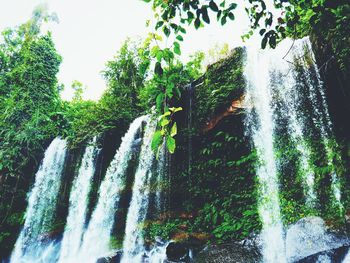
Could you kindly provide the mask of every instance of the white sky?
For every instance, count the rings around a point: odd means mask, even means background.
[[[73,96],[70,86],[73,80],[78,80],[88,87],[83,95],[85,99],[97,100],[105,88],[105,83],[100,73],[105,67],[105,63],[113,58],[124,40],[128,37],[134,38],[139,37],[145,37],[151,29],[146,27],[146,19],[152,20],[153,15],[151,5],[139,0],[50,0],[46,1],[38,0],[0,0],[0,32],[7,27],[13,27],[22,23],[29,19],[34,8],[41,3],[48,3],[49,12],[54,12],[58,15],[59,23],[49,25],[58,51],[62,55],[63,60],[58,77],[60,82],[66,85],[62,95],[64,99],[69,99]],[[230,47],[241,45],[241,36],[247,27],[248,23],[244,10],[235,10],[236,21],[223,26],[219,25],[212,17],[213,23],[197,31],[193,28],[187,30],[187,34],[182,45],[182,57],[185,61],[188,56],[199,50],[207,51],[216,44],[228,43]]]

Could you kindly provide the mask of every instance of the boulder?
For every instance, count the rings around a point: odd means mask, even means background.
[[[170,261],[177,262],[186,262],[189,256],[189,249],[186,243],[175,242],[171,242],[167,245],[166,250],[167,259]]]
[[[348,238],[344,235],[330,231],[326,226],[322,218],[318,217],[307,217],[300,220],[294,224],[290,226],[287,230],[286,237],[286,255],[290,262],[297,262],[312,255],[318,254],[318,253],[326,251],[331,251],[347,245],[349,242]]]
[[[98,259],[96,262],[97,263],[119,263],[121,259],[122,255],[122,251],[118,250],[116,251],[115,251],[109,255],[106,256]]]
[[[252,242],[248,245],[242,242],[238,243],[239,242],[235,243],[226,244],[218,245],[210,245],[208,246],[196,256],[194,262],[199,263],[257,263],[262,261],[262,257],[258,248]]]
[[[342,263],[346,263],[344,260],[348,252],[349,248],[348,246],[343,246],[338,248],[325,251],[309,256],[296,262],[297,263]]]

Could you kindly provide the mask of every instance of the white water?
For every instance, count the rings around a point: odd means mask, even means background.
[[[69,200],[69,210],[65,229],[62,240],[59,261],[63,263],[68,262],[76,262],[75,258],[76,258],[81,244],[86,220],[86,215],[88,207],[88,196],[90,191],[92,180],[95,170],[95,160],[98,150],[95,145],[96,141],[96,137],[92,140],[92,145],[87,146],[84,153],[77,177],[74,179]]]
[[[151,148],[152,137],[156,127],[156,123],[154,120],[148,119],[148,121],[143,138],[143,144],[142,144],[138,167],[135,176],[132,197],[127,216],[125,235],[123,245],[123,255],[121,263],[141,263],[144,252],[144,242],[142,232],[143,223],[144,223],[148,209],[149,201],[150,184],[152,175],[152,166],[154,159],[154,154]]]
[[[343,261],[343,263],[350,263],[350,248],[348,252],[348,253]]]
[[[335,201],[335,205],[339,207],[341,212],[344,210],[343,206],[341,202],[341,188],[340,183],[338,177],[334,168],[335,166],[333,158],[337,149],[337,145],[330,145],[330,139],[333,134],[332,128],[332,124],[328,110],[328,106],[326,100],[325,91],[323,83],[321,79],[317,65],[315,63],[315,58],[314,54],[312,50],[311,44],[308,38],[304,38],[304,39],[296,42],[294,50],[295,50],[294,55],[302,59],[297,60],[307,69],[309,62],[313,68],[315,72],[313,73],[308,70],[306,72],[306,80],[308,85],[309,91],[309,98],[312,103],[313,109],[317,117],[314,121],[320,132],[326,154],[327,160],[329,167],[332,167],[331,180],[332,184],[331,186],[333,193]],[[305,59],[305,50],[311,58],[311,60]],[[313,81],[313,77],[317,79]]]
[[[279,163],[284,161],[282,156],[277,159],[274,142],[277,128],[277,111],[281,114],[287,123],[288,133],[299,153],[299,171],[302,177],[306,203],[310,208],[315,208],[318,203],[315,185],[315,174],[311,161],[311,148],[307,145],[305,132],[308,128],[305,120],[311,117],[299,110],[304,105],[301,105],[302,91],[298,89],[298,82],[295,62],[302,65],[306,79],[306,87],[313,111],[316,117],[313,121],[321,136],[325,150],[328,164],[333,170],[331,175],[333,195],[338,205],[342,210],[340,185],[337,175],[334,169],[335,165],[333,162],[334,150],[329,142],[332,135],[332,127],[325,98],[324,89],[314,59],[309,40],[305,38],[294,43],[290,40],[285,40],[274,50],[259,51],[257,47],[248,47],[245,75],[247,82],[246,105],[253,105],[253,108],[249,109],[246,124],[251,134],[254,146],[257,150],[260,162],[257,168],[257,173],[259,184],[259,195],[258,205],[259,213],[263,226],[262,232],[264,261],[268,263],[273,262],[286,262],[284,234],[281,218],[279,199],[279,184],[278,175]],[[312,60],[304,55],[307,48]],[[315,73],[310,69],[310,65],[314,68]]]
[[[120,146],[106,173],[106,175],[100,187],[99,192],[98,202],[83,238],[83,242],[76,262],[94,262],[99,258],[109,254],[110,252],[110,237],[114,222],[115,213],[120,199],[120,193],[125,189],[125,175],[127,167],[132,155],[132,148],[135,137],[141,128],[144,121],[148,120],[148,116],[143,116],[134,120],[129,129],[123,138]]]
[[[260,53],[256,47],[247,47],[247,59],[245,73],[247,84],[246,96],[247,104],[255,106],[248,112],[246,123],[251,132],[252,139],[260,160],[260,164],[257,168],[257,173],[259,184],[259,194],[258,207],[259,213],[263,226],[262,232],[264,261],[268,263],[282,263],[286,262],[285,251],[283,236],[283,228],[281,220],[279,197],[279,184],[277,174],[276,162],[274,154],[274,144],[273,146],[275,124],[273,115],[272,96],[270,88],[270,69],[271,53],[266,54]]]
[[[161,242],[157,242],[157,243],[150,251],[146,253],[146,257],[145,262],[150,263],[164,263],[167,258],[166,251],[167,245],[168,247],[169,242],[164,242],[166,243]]]
[[[49,244],[44,235],[50,230],[55,214],[57,199],[61,183],[61,178],[66,152],[66,141],[56,137],[52,142],[46,151],[43,161],[38,171],[35,176],[35,183],[29,195],[28,204],[26,212],[26,217],[24,226],[16,242],[11,258],[11,263],[24,262],[49,262],[53,260],[50,257],[52,251],[57,249],[55,244]]]
[[[283,47],[273,51],[277,53],[274,57],[273,60],[272,70],[275,75],[271,81],[273,91],[276,95],[274,100],[280,100],[281,105],[279,106],[284,118],[288,119],[288,132],[299,154],[299,158],[300,162],[299,171],[301,173],[303,181],[304,193],[307,205],[311,208],[314,208],[317,203],[317,196],[315,190],[315,175],[311,165],[310,154],[311,156],[311,151],[307,144],[306,144],[304,131],[306,130],[306,125],[304,121],[306,117],[303,112],[298,111],[302,94],[298,91],[296,77],[294,73],[295,70],[291,64],[286,61],[290,59],[287,55],[285,60],[281,60],[283,56],[287,54]],[[287,39],[282,42],[285,48],[293,45],[292,41]],[[295,48],[290,50],[288,54],[293,56],[295,53]],[[274,107],[278,107],[275,104]]]
[[[347,244],[348,242],[347,238],[333,233],[328,230],[324,220],[318,217],[310,216],[311,217],[306,217],[298,221],[294,224],[288,227],[286,235],[286,240],[287,254],[289,262],[297,262],[309,256],[325,251],[339,248]]]

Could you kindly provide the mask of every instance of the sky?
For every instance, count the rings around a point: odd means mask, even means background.
[[[70,100],[73,95],[73,91],[70,87],[74,79],[83,83],[86,88],[84,94],[84,99],[98,100],[104,91],[106,84],[100,73],[105,69],[106,62],[112,59],[128,36],[132,39],[145,38],[152,28],[146,27],[146,20],[154,21],[151,5],[141,0],[15,0],[0,0],[0,32],[9,27],[14,27],[30,19],[33,9],[40,4],[47,4],[49,11],[57,14],[60,23],[52,23],[45,28],[51,31],[57,49],[63,59],[58,76],[59,82],[64,84],[65,88],[61,95],[65,99]],[[200,50],[206,52],[217,44],[227,43],[231,48],[242,45],[241,36],[247,29],[248,22],[242,6],[235,11],[236,20],[223,26],[218,23],[212,23],[198,30],[189,28],[182,46],[182,60],[186,61],[190,54]]]

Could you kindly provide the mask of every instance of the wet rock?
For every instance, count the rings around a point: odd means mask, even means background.
[[[200,263],[257,263],[262,261],[262,257],[259,250],[256,246],[251,244],[247,245],[242,242],[238,243],[234,243],[219,245],[210,245],[208,246],[196,256],[193,262]]]
[[[189,250],[188,246],[184,243],[176,242],[173,242],[169,243],[166,249],[166,254],[169,261],[178,262],[184,262],[189,256]]]
[[[100,258],[95,262],[98,263],[120,263],[122,255],[122,251],[118,250],[105,257],[101,258]]]
[[[348,244],[349,242],[347,237],[338,233],[331,232],[326,226],[322,218],[316,217],[307,217],[300,220],[296,223],[288,228],[286,236],[286,254],[288,259],[292,262],[296,262],[309,256],[325,251],[330,251],[339,248]]]
[[[349,246],[343,246],[338,248],[325,251],[309,256],[296,262],[297,263],[346,263],[344,260],[349,250]]]

